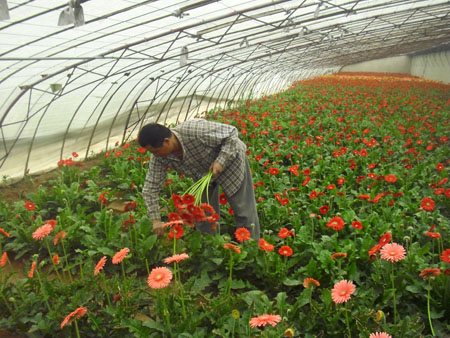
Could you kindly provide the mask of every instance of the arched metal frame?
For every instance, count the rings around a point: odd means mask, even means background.
[[[212,1],[128,1],[81,0],[87,18],[84,27],[61,27],[46,22],[67,6],[67,1],[54,1],[52,8],[45,0],[34,0],[10,7],[11,22],[0,22],[0,35],[7,36],[24,23],[28,25],[39,24],[47,30],[46,34],[30,33],[18,42],[0,47],[0,105],[0,169],[10,168],[15,152],[21,147],[26,154],[24,163],[14,163],[15,172],[33,170],[32,155],[42,134],[52,134],[45,124],[49,115],[56,126],[61,118],[62,132],[53,135],[59,148],[47,162],[56,164],[56,159],[65,158],[69,139],[73,145],[73,136],[88,138],[81,150],[86,158],[95,142],[101,139],[106,150],[114,137],[124,143],[148,120],[175,123],[222,105],[228,105],[248,97],[257,84],[258,94],[262,96],[283,90],[295,81],[321,74],[337,72],[341,67],[362,61],[439,49],[446,51],[450,49],[450,3],[444,0],[402,1],[355,1],[338,0],[334,1],[310,0],[249,1],[238,5],[232,0]],[[187,64],[180,64],[182,48],[188,46]],[[60,84],[62,88],[55,92],[48,89],[53,84]],[[448,63],[447,52],[443,60],[431,59],[437,62]],[[59,117],[58,110],[65,106],[63,117]],[[68,37],[73,31],[79,39]],[[64,41],[61,47],[52,40]]]

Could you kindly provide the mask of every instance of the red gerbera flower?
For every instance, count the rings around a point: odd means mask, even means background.
[[[261,238],[258,243],[261,250],[267,251],[269,252],[273,250],[274,248],[274,246],[266,241],[265,239]]]
[[[36,209],[36,207],[34,203],[29,201],[26,201],[24,205],[27,210],[31,211]]]
[[[295,236],[294,232],[291,231],[284,227],[285,228],[283,228],[279,231],[278,236],[283,239],[284,239],[290,236],[295,237]]]
[[[184,230],[183,226],[179,224],[175,224],[171,229],[169,232],[168,237],[169,239],[173,239],[175,237],[177,240],[181,238],[184,234]]]
[[[383,246],[391,241],[391,237],[392,237],[390,232],[385,232],[387,233],[383,234],[379,241],[379,243],[382,247]]]
[[[239,228],[235,231],[235,236],[237,241],[240,242],[248,241],[250,238],[251,234],[249,230],[243,227]]]
[[[193,195],[187,194],[182,197],[182,199],[183,203],[189,205],[193,205],[195,201],[195,197]]]
[[[423,198],[421,202],[421,206],[424,210],[429,211],[433,211],[435,206],[435,203],[432,198],[426,197],[424,198]]]
[[[363,227],[363,226],[361,222],[355,220],[355,221],[352,222],[352,227],[356,229],[362,229]]]
[[[329,206],[327,205],[322,206],[319,210],[320,212],[320,213],[324,215],[329,211]]]
[[[342,230],[345,224],[342,218],[338,216],[335,216],[334,218],[333,216],[327,224],[327,227],[333,228],[334,230],[338,231]]]
[[[269,171],[270,174],[273,175],[277,175],[279,172],[280,171],[276,168],[270,168]]]
[[[395,175],[389,174],[384,177],[387,182],[390,183],[395,183],[397,179]]]
[[[450,249],[447,249],[442,252],[441,257],[442,261],[449,263],[450,263]]]
[[[226,195],[223,193],[222,192],[219,196],[219,203],[222,205],[228,204],[227,203]]]
[[[342,258],[340,257],[345,258],[347,257],[347,253],[335,253],[331,255],[331,259]]]
[[[440,275],[440,269],[438,268],[428,268],[423,270],[422,270],[419,276],[425,278],[423,279],[428,279],[431,277],[435,277]]]
[[[293,249],[288,246],[282,246],[278,251],[280,255],[282,255],[288,257],[292,255],[293,253]]]

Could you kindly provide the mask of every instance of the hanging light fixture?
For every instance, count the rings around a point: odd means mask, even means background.
[[[81,26],[85,24],[84,16],[84,12],[82,7],[80,3],[82,0],[69,0],[68,5],[60,14],[58,22],[58,26],[63,26],[72,24],[76,27]]]
[[[0,0],[0,21],[6,20],[10,19],[8,6],[7,1],[8,0]]]
[[[180,62],[180,67],[186,66],[188,61],[188,50],[187,46],[183,46],[181,49]]]

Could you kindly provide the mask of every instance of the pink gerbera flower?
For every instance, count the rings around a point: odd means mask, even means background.
[[[103,256],[99,261],[96,266],[94,270],[94,275],[96,275],[104,268],[107,258],[106,256]]]
[[[37,240],[41,240],[51,233],[53,229],[52,225],[49,223],[47,223],[35,230],[32,235],[33,239]]]
[[[165,258],[164,261],[167,264],[174,263],[172,262],[177,262],[177,263],[185,259],[189,258],[189,255],[185,253],[181,253],[183,254],[177,254],[170,257]]]
[[[392,338],[392,336],[384,332],[374,332],[376,333],[371,333],[369,337],[370,338]]]
[[[153,289],[158,289],[167,287],[172,279],[173,274],[172,273],[168,268],[164,267],[159,267],[152,269],[152,270],[149,275],[147,281],[148,286]]]
[[[351,298],[350,296],[354,293],[355,289],[355,286],[352,281],[342,280],[334,285],[331,295],[332,296],[332,300],[336,303],[342,303],[346,302]]]
[[[257,326],[264,326],[267,324],[269,324],[275,327],[277,323],[281,321],[281,316],[277,315],[264,314],[257,317],[252,318],[249,323],[252,328],[256,327]]]
[[[125,249],[122,249],[113,256],[112,261],[113,264],[117,264],[121,263],[123,259],[127,256],[130,251],[131,250],[127,248],[123,248]]]
[[[381,258],[393,262],[397,262],[404,259],[406,254],[404,247],[396,243],[390,243],[385,245],[384,245],[380,252],[381,254]]]

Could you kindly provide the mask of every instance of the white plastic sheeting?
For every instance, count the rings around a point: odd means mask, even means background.
[[[270,94],[288,87],[293,81],[334,72],[346,65],[385,57],[415,53],[434,48],[447,48],[450,40],[450,3],[444,0],[410,1],[319,1],[313,0],[291,1],[264,1],[210,0],[196,1],[78,0],[1,0],[7,4],[9,18],[0,22],[0,176],[19,177],[28,171],[32,173],[55,166],[59,159],[68,158],[74,150],[85,158],[93,151],[109,148],[132,137],[143,123],[149,121],[176,122],[219,106],[223,107],[238,100]],[[66,26],[57,26],[61,16],[81,8],[84,15]]]

